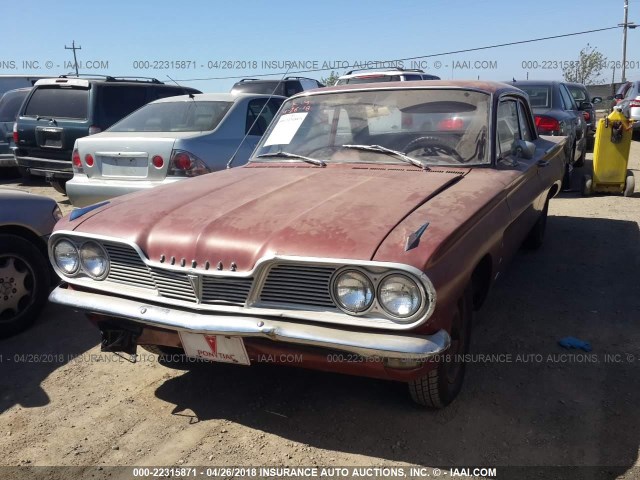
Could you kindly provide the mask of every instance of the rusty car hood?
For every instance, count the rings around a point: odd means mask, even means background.
[[[253,164],[114,199],[107,205],[72,221],[66,218],[55,228],[120,238],[136,243],[151,260],[158,261],[163,254],[167,260],[175,256],[177,265],[184,259],[188,268],[194,259],[199,267],[208,261],[212,265],[222,262],[225,270],[234,262],[239,272],[251,270],[259,258],[272,255],[342,258],[371,260],[382,242],[396,226],[414,210],[440,194],[464,176],[469,169],[438,170],[427,172],[411,167],[388,165],[329,165],[326,169],[296,164],[285,165]]]

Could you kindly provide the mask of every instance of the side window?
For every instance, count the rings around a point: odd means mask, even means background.
[[[303,91],[304,89],[301,84],[299,80],[295,80],[293,81],[286,81],[285,90],[285,96],[291,96]]]
[[[143,87],[119,86],[111,86],[105,85],[100,88],[99,93],[98,105],[99,117],[102,123],[101,127],[107,128],[147,103],[147,93],[148,89]]]
[[[529,119],[528,111],[524,105],[520,102],[518,102],[518,114],[520,130],[521,138],[522,139],[530,142],[533,138],[533,131]]]
[[[497,114],[497,136],[498,158],[503,158],[510,155],[515,140],[520,138],[519,129],[518,110],[516,101],[512,100],[501,101],[498,107]]]
[[[404,80],[407,81],[411,81],[422,80],[422,76],[417,74],[405,74],[404,76]]]
[[[270,99],[268,103],[265,105],[266,99],[255,99],[248,102],[245,132],[249,132],[249,135],[262,136],[278,110],[282,102],[280,99]]]
[[[575,103],[573,100],[573,97],[568,93],[567,88],[563,85],[559,85],[561,95],[565,106],[565,110],[577,110],[577,106],[576,108]]]

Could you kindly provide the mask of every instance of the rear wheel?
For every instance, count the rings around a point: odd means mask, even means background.
[[[635,188],[635,179],[633,173],[629,170],[627,170],[627,174],[625,183],[625,187],[623,193],[624,197],[630,197],[633,195]]]
[[[66,195],[66,186],[67,180],[61,180],[52,179],[50,182],[51,186],[58,192],[62,194]]]
[[[2,234],[0,238],[0,339],[17,333],[25,329],[33,323],[47,300],[50,283],[50,276],[47,262],[42,252],[34,245],[24,238],[13,235]]]
[[[469,350],[469,346],[473,313],[473,291],[468,287],[458,303],[458,308],[452,322],[451,333],[451,345],[447,351],[442,357],[436,369],[421,377],[408,383],[410,395],[413,401],[422,406],[432,408],[443,408],[452,402],[460,392],[463,382],[466,364],[463,357]]]

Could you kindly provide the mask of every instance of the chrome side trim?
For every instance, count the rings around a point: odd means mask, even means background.
[[[271,255],[260,258],[250,271],[206,270],[202,267],[192,269],[190,265],[184,267],[149,260],[139,246],[133,242],[115,237],[63,230],[58,230],[51,235],[48,248],[50,260],[56,272],[64,281],[91,289],[121,295],[132,295],[135,288],[135,296],[141,299],[186,308],[192,310],[203,310],[244,314],[277,316],[292,319],[352,326],[392,330],[407,330],[412,329],[426,322],[434,311],[437,299],[435,288],[426,274],[417,268],[407,264],[351,259]],[[373,309],[370,316],[351,316],[337,309],[333,310],[318,307],[302,308],[298,305],[283,303],[277,305],[259,300],[270,267],[282,263],[308,263],[315,266],[327,265],[341,267],[351,266],[363,268],[379,273],[383,273],[393,270],[402,272],[415,278],[422,286],[428,300],[428,305],[413,317],[402,322],[395,321],[378,309]],[[221,305],[202,304],[159,296],[157,290],[142,292],[136,287],[125,287],[104,281],[100,282],[81,277],[69,277],[59,270],[53,258],[52,247],[59,237],[101,240],[107,242],[125,244],[134,249],[147,267],[188,274],[216,277],[241,278],[253,277],[254,281],[249,293],[245,307]]]
[[[302,324],[271,319],[267,317],[216,315],[192,312],[142,303],[138,301],[73,290],[59,286],[51,294],[49,298],[51,302],[69,306],[82,311],[108,315],[131,320],[141,324],[174,330],[195,333],[228,335],[255,338],[265,338],[280,342],[301,345],[308,345],[349,352],[368,357],[376,357],[400,359],[425,360],[446,350],[450,344],[450,338],[446,330],[441,330],[432,335],[420,336],[362,332],[314,325]]]

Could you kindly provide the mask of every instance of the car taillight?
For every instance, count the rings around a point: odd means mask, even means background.
[[[152,157],[152,162],[153,166],[159,169],[163,167],[164,165],[164,158],[163,160],[162,156],[156,155]]]
[[[83,168],[80,156],[78,150],[79,149],[74,149],[72,155],[72,165],[74,173],[83,173]]]
[[[169,164],[167,175],[192,177],[205,174],[211,171],[202,160],[189,152],[181,150],[173,150]]]
[[[17,126],[17,122],[14,122],[13,127],[13,141],[16,145],[17,147],[19,139],[19,138]]]
[[[585,111],[582,112],[584,117],[587,122],[591,120],[590,119],[591,117],[589,112]]]
[[[464,129],[464,122],[461,118],[454,117],[448,118],[443,120],[439,122],[438,127],[439,130],[459,130]]]
[[[635,108],[640,107],[640,97],[638,97],[635,99],[630,101],[629,106]]]
[[[535,116],[535,120],[536,128],[540,131],[547,131],[556,132],[556,133],[560,131],[560,124],[558,120],[550,117],[544,116]]]
[[[91,154],[86,154],[85,157],[85,162],[87,166],[92,167],[93,167],[94,163],[94,159]]]
[[[88,132],[89,135],[93,135],[101,132],[101,128],[97,126],[90,126]]]

